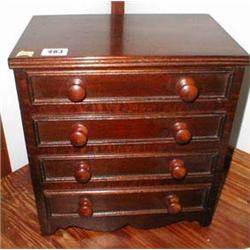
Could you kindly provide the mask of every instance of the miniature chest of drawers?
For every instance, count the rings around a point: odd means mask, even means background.
[[[210,225],[222,185],[227,164],[227,147],[245,66],[249,60],[248,54],[208,15],[73,15],[69,16],[34,16],[8,59],[9,64],[14,70],[34,190],[42,234],[49,234],[60,228],[75,226],[96,230],[111,231],[128,224],[136,227],[151,228],[165,225],[182,220],[198,220],[202,226]]]

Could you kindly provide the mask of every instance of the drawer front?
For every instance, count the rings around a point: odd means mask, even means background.
[[[146,153],[134,155],[132,154],[121,155],[117,154],[105,155],[100,155],[68,156],[69,155],[39,157],[39,163],[44,183],[71,182],[77,182],[85,184],[89,182],[100,182],[142,179],[149,177],[164,177],[168,179],[182,180],[188,178],[195,177],[208,176],[212,173],[216,166],[218,158],[218,153],[182,154],[168,154]]]
[[[227,97],[231,84],[232,72],[221,71],[194,71],[190,70],[185,72],[185,68],[180,72],[172,72],[166,73],[163,71],[142,71],[138,70],[122,71],[112,71],[97,73],[92,71],[83,73],[75,73],[71,71],[59,72],[47,72],[29,73],[30,91],[31,98],[34,104],[73,103],[78,102],[82,103],[95,102],[118,101],[131,99],[146,101],[146,97],[157,99],[157,97],[163,97],[180,100],[180,91],[177,87],[179,80],[185,78],[191,78],[195,86],[198,90],[199,96],[197,100],[207,98],[214,99]],[[186,86],[182,91],[188,91],[190,86]]]
[[[155,187],[145,187],[125,189],[111,189],[76,191],[53,191],[45,190],[44,192],[49,209],[52,216],[63,214],[68,215],[75,215],[79,214],[80,209],[82,206],[81,201],[87,200],[86,205],[90,210],[87,216],[97,216],[118,214],[129,215],[140,211],[142,213],[166,213],[171,209],[167,200],[170,195],[173,195],[177,197],[178,201],[176,201],[181,209],[179,212],[198,211],[202,211],[210,188],[210,184],[202,184],[198,185],[188,185],[180,187],[173,186]]]
[[[181,116],[174,116],[163,114],[107,115],[78,115],[68,116],[37,116],[33,117],[37,144],[40,146],[81,146],[94,144],[126,143],[130,142],[157,141],[175,140],[183,144],[187,143],[191,140],[210,139],[219,140],[221,136],[225,119],[225,113],[220,114],[189,115]]]

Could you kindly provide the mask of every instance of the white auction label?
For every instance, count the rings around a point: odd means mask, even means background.
[[[41,56],[66,56],[68,53],[68,48],[44,48],[41,53]]]

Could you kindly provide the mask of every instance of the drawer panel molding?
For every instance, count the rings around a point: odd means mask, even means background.
[[[93,103],[100,103],[128,101],[155,100],[161,99],[183,101],[184,99],[180,97],[180,89],[178,89],[178,82],[183,78],[191,79],[199,91],[199,95],[196,101],[207,99],[226,99],[229,94],[232,80],[233,72],[229,70],[214,71],[210,69],[198,70],[191,69],[191,70],[174,71],[160,70],[138,70],[129,70],[89,71],[62,71],[56,72],[54,71],[28,72],[29,88],[30,99],[33,104],[70,104]]]
[[[215,170],[219,156],[217,152],[205,153],[184,153],[180,154],[172,153],[155,153],[133,154],[104,154],[82,155],[56,155],[39,156],[39,164],[43,183],[73,182],[77,182],[75,176],[75,168],[79,165],[84,164],[88,166],[88,170],[85,175],[89,178],[86,182],[102,182],[115,181],[138,180],[152,177],[159,178],[173,179],[170,166],[171,162],[175,159],[182,161],[187,169],[187,174],[183,178],[203,177],[211,175]],[[91,178],[89,175],[87,172],[91,172]]]
[[[221,138],[224,125],[226,119],[226,115],[223,111],[222,113],[206,114],[197,114],[189,115],[185,114],[177,116],[178,115],[162,114],[145,114],[113,115],[106,114],[66,115],[42,116],[33,116],[33,124],[37,145],[40,146],[52,147],[57,146],[69,146],[73,147],[79,145],[72,145],[71,137],[73,133],[79,133],[71,129],[73,129],[78,124],[83,127],[88,131],[86,140],[79,146],[82,147],[89,145],[102,145],[115,143],[119,144],[134,143],[171,141],[175,140],[178,144],[175,126],[176,123],[183,123],[188,124],[186,128],[192,137],[191,143],[198,140],[213,140],[217,141]],[[83,136],[81,132],[76,139],[78,142]],[[190,140],[184,143],[185,144],[189,143]]]
[[[91,207],[92,211],[91,216],[96,217],[100,216],[127,215],[150,213],[168,213],[175,217],[175,213],[170,212],[166,199],[170,196],[173,195],[178,197],[181,208],[178,213],[186,212],[203,211],[205,207],[205,203],[211,187],[210,184],[199,184],[195,185],[178,186],[148,187],[132,187],[129,189],[124,188],[122,189],[115,188],[117,189],[87,190],[72,190],[68,191],[44,190],[44,193],[50,217],[63,215],[68,216],[79,216],[79,204],[83,198],[89,201],[88,207]]]

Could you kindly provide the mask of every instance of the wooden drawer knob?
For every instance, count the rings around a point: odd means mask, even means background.
[[[188,128],[188,125],[184,122],[176,122],[173,127],[174,135],[175,139],[178,144],[186,144],[192,139],[192,135]]]
[[[188,102],[192,102],[197,98],[199,93],[198,88],[197,88],[194,80],[190,77],[184,77],[180,79],[179,80],[176,84],[176,89],[179,95],[183,101]]]
[[[92,204],[90,200],[88,198],[84,197],[85,198],[81,198],[79,204],[79,215],[84,217],[88,217],[92,216],[93,213]]]
[[[86,91],[84,87],[79,84],[81,84],[81,80],[79,79],[74,79],[73,84],[68,90],[68,96],[69,100],[71,100],[73,102],[78,102],[82,101],[85,97],[86,95]]]
[[[180,205],[180,200],[178,196],[174,194],[171,194],[166,197],[166,203],[169,215],[170,214],[177,214],[181,212],[182,208],[181,203]]]
[[[84,125],[77,123],[72,126],[72,132],[70,136],[70,140],[72,145],[77,147],[85,145],[87,141],[87,137],[88,131],[86,127]]]
[[[76,165],[75,169],[75,173],[74,174],[75,178],[78,182],[85,183],[89,181],[91,177],[91,173],[89,165],[85,162],[83,162],[81,163],[77,165]]]
[[[187,168],[185,166],[183,161],[178,159],[174,159],[170,161],[169,165],[171,176],[175,179],[179,180],[184,178],[186,176],[187,172]]]

